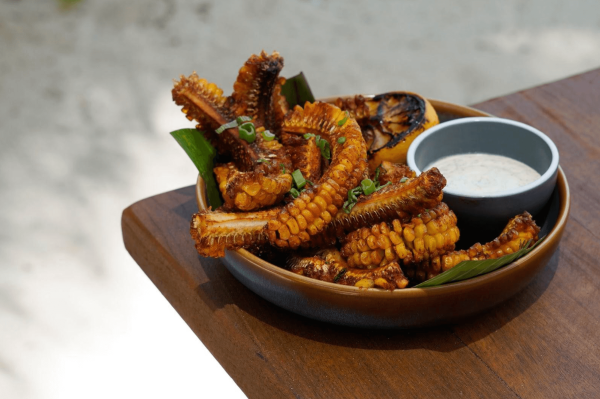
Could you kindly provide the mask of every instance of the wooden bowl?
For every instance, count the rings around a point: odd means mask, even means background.
[[[570,208],[570,195],[566,177],[559,166],[557,184],[550,208],[555,210],[554,217],[548,215],[548,224],[541,229],[549,231],[544,241],[526,256],[491,273],[464,281],[430,288],[411,288],[392,291],[377,289],[363,289],[320,281],[295,274],[263,260],[245,250],[227,251],[223,262],[231,273],[243,284],[258,295],[278,306],[307,317],[331,323],[355,327],[374,328],[413,328],[455,322],[488,309],[508,299],[527,286],[545,266],[556,251],[567,221]],[[490,116],[485,113],[474,109],[434,100],[430,100],[442,121],[473,116]],[[197,183],[197,197],[199,209],[207,209],[206,191],[203,180],[199,177]]]

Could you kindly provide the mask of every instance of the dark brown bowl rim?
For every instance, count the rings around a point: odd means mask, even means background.
[[[304,286],[308,285],[317,290],[321,290],[336,294],[353,296],[358,295],[377,298],[409,298],[434,296],[450,294],[454,292],[466,290],[482,284],[491,283],[499,277],[531,264],[560,238],[568,218],[571,202],[570,192],[565,174],[559,165],[558,170],[557,185],[559,189],[560,205],[559,214],[556,222],[551,231],[535,249],[525,256],[493,272],[466,280],[434,287],[397,289],[392,291],[375,288],[366,289],[352,286],[341,285],[314,279],[293,273],[280,267],[265,261],[244,249],[233,251],[249,265],[260,268],[264,272]],[[196,187],[196,194],[199,210],[207,209],[206,190],[202,177],[198,176]],[[473,110],[486,115],[490,115],[476,109],[429,99],[430,102],[442,103],[451,107]],[[331,100],[329,97],[321,101]]]

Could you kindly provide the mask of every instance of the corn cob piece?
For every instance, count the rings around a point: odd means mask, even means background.
[[[314,133],[328,141],[331,151],[331,164],[316,185],[303,191],[301,195],[285,206],[276,219],[268,222],[267,231],[271,243],[281,248],[298,248],[302,242],[308,242],[311,236],[318,234],[327,226],[342,207],[348,190],[357,186],[367,167],[366,158],[366,146],[358,125],[337,107],[324,103],[306,103],[304,109],[297,106],[285,119],[283,128],[285,132],[297,134]],[[337,140],[342,137],[346,138],[342,144]]]
[[[196,249],[200,255],[208,257],[223,257],[226,249],[232,250],[254,246],[260,246],[269,243],[263,227],[280,212],[281,207],[271,208],[271,209],[254,212],[234,213],[206,210],[201,211],[193,215],[190,227],[190,233],[196,244]]]
[[[434,208],[426,210],[417,216],[413,217],[409,223],[403,223],[400,219],[395,219],[391,222],[382,222],[369,228],[365,227],[354,231],[346,236],[341,252],[346,259],[350,267],[371,269],[395,262],[407,264],[421,261],[435,257],[452,250],[459,237],[459,231],[456,225],[457,220],[455,215],[445,203],[441,203]]]
[[[346,285],[356,286],[362,288],[371,288],[376,287],[391,290],[399,288],[405,288],[409,283],[398,263],[393,262],[381,267],[369,270],[359,269],[349,267],[342,257],[339,251],[335,249],[326,249],[311,257],[292,257],[288,264],[289,270],[295,273],[319,280]]]
[[[516,252],[526,243],[530,240],[537,241],[540,229],[527,211],[522,214],[518,215],[511,219],[498,237],[484,245],[477,243],[465,250],[455,251],[439,256],[433,257],[427,260],[406,265],[404,267],[405,272],[411,281],[416,282],[421,282],[429,279],[443,272],[452,268],[463,261],[470,260],[476,260],[495,259]]]
[[[384,185],[389,182],[395,184],[401,182],[404,178],[411,179],[416,177],[416,172],[410,169],[407,165],[403,164],[397,164],[387,161],[383,161],[379,167],[379,179],[380,185]]]

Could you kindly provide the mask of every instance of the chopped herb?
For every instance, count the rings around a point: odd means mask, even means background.
[[[262,158],[259,159],[255,162],[262,163],[270,164],[270,161],[266,159]]]
[[[340,144],[342,144],[346,142],[346,138],[345,137],[342,137],[338,138],[337,142]]]
[[[312,186],[314,186],[314,183],[312,181],[308,180],[305,181],[310,184]]]
[[[256,131],[255,127],[252,123],[248,122],[246,122],[238,127],[239,134],[240,138],[248,142],[249,143],[253,143],[256,139]]]
[[[403,177],[400,181],[400,183],[404,183],[409,179],[407,177]]]
[[[342,120],[338,121],[337,125],[339,126],[343,126],[346,122],[348,119],[349,115],[348,111],[345,111],[345,116]]]
[[[419,218],[421,218],[421,214],[420,213],[416,216]]]
[[[290,191],[289,191],[293,198],[297,198],[300,194],[300,192],[295,188],[291,188]]]
[[[311,133],[307,133],[303,135],[304,138],[308,140],[309,139],[312,137],[315,137],[315,134]]]
[[[238,124],[237,120],[233,120],[233,121],[227,123],[221,126],[217,129],[214,131],[218,134],[221,134],[224,130],[236,127],[238,126]]]
[[[361,187],[364,195],[369,195],[376,191],[376,187],[374,183],[371,179],[365,179],[361,181]]]
[[[286,169],[284,164],[282,163],[278,164],[281,166],[282,170],[282,174],[285,174],[286,173]]]
[[[238,126],[244,123],[244,122],[248,122],[252,120],[253,119],[247,116],[240,116],[236,118],[236,123],[237,121]]]
[[[347,271],[347,270],[348,269],[344,268],[334,277],[333,281],[334,283],[338,281]]]
[[[321,155],[326,159],[331,159],[331,154],[330,147],[329,143],[325,140],[322,139],[320,142],[322,144],[319,146],[321,153]]]
[[[379,178],[380,174],[381,164],[376,168],[375,175],[375,182],[379,183]]]
[[[300,170],[296,169],[292,174],[293,179],[295,184],[297,188],[301,190],[306,185],[306,181],[303,176]]]
[[[261,134],[264,140],[267,141],[271,141],[275,138],[275,134],[272,133],[268,130],[264,130]]]

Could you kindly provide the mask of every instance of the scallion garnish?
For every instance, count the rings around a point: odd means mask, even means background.
[[[240,116],[236,118],[236,120],[239,126],[240,125],[244,123],[244,122],[248,122],[252,120],[253,119],[247,116]]]
[[[304,138],[308,140],[309,139],[312,137],[315,137],[315,134],[311,133],[307,133],[303,135]]]
[[[224,130],[236,127],[238,126],[238,124],[237,120],[233,120],[233,121],[227,123],[221,126],[217,129],[214,131],[218,134],[221,134]]]
[[[270,164],[270,161],[266,159],[262,158],[259,159],[255,162],[261,163],[265,163]]]
[[[407,177],[403,177],[400,181],[400,183],[404,183],[409,179]]]
[[[282,163],[278,164],[281,166],[282,170],[282,174],[285,174],[286,173],[286,169],[284,164]]]
[[[348,119],[349,115],[348,111],[345,111],[345,116],[342,120],[338,121],[337,125],[339,126],[343,126],[346,122]]]
[[[376,191],[376,186],[372,180],[370,179],[365,179],[361,181],[361,187],[364,195],[369,195]]]
[[[256,139],[256,132],[255,128],[253,124],[249,122],[246,122],[239,126],[238,130],[240,138],[248,142],[249,143],[253,143]]]
[[[302,136],[307,140],[311,138],[311,137],[315,137],[315,141],[317,146],[320,150],[322,156],[326,159],[331,159],[331,155],[330,146],[328,141],[324,139],[322,139],[320,135],[316,135],[312,133],[307,133]]]
[[[295,188],[291,188],[290,191],[289,191],[293,198],[297,198],[300,194],[300,192]]]
[[[337,142],[340,144],[342,144],[346,142],[346,138],[345,137],[342,137],[338,138]]]
[[[261,134],[264,140],[267,141],[271,141],[275,138],[275,134],[272,133],[268,130],[264,130]]]
[[[292,174],[293,180],[295,184],[298,189],[303,189],[306,184],[306,181],[303,176],[300,170],[296,169]]]

